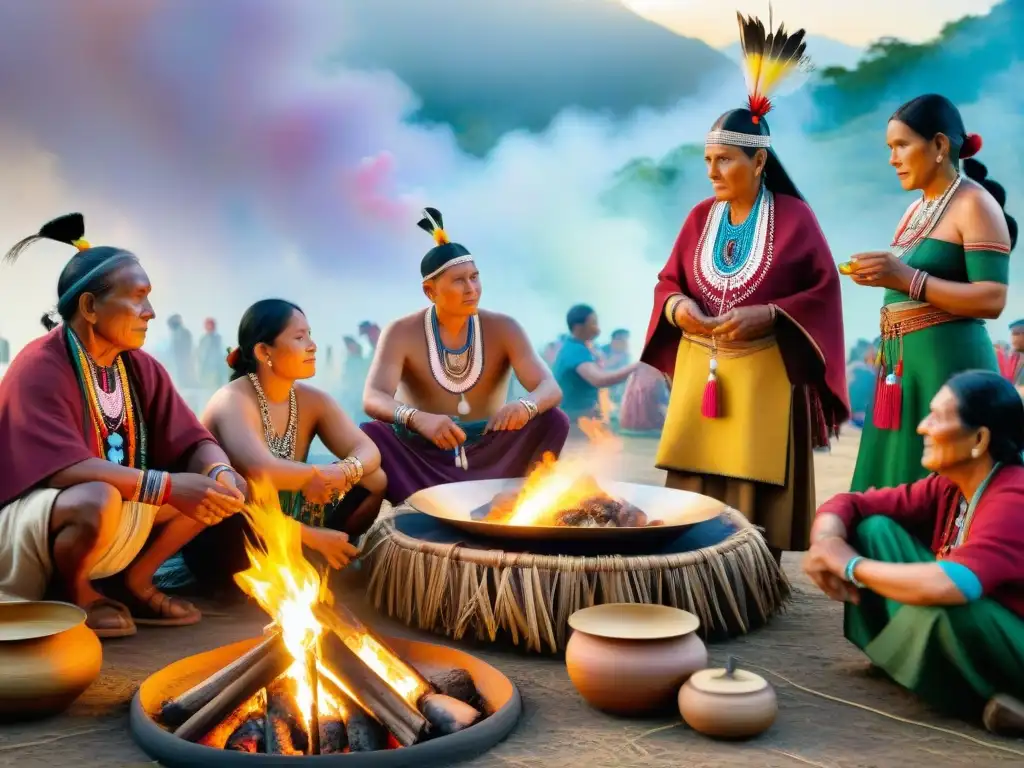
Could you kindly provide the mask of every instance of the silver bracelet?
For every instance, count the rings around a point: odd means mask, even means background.
[[[409,423],[414,414],[418,413],[418,409],[404,404],[401,404],[396,407],[393,417],[393,423],[407,429],[409,428]]]
[[[519,398],[518,402],[522,404],[526,409],[528,413],[528,421],[532,421],[539,413],[539,408],[535,402],[526,398]]]

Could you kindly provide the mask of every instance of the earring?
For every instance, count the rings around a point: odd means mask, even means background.
[[[272,362],[272,360],[268,359],[267,363],[268,367],[272,368],[273,367]]]
[[[971,451],[971,455],[973,458],[977,458],[981,455],[979,449],[976,448]]]
[[[936,159],[936,163],[939,164],[942,162],[943,158],[942,154],[938,155]]]

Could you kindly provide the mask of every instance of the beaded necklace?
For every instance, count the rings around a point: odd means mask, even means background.
[[[428,351],[428,357],[432,376],[441,387],[451,394],[458,394],[460,398],[457,408],[460,415],[467,415],[471,409],[464,395],[477,384],[483,371],[484,353],[478,315],[471,316],[468,323],[466,343],[459,349],[448,349],[442,341],[435,306],[424,312],[424,327]]]
[[[144,422],[136,413],[131,392],[132,388],[122,356],[117,357],[112,367],[102,367],[95,362],[80,340],[70,327],[66,327],[66,335],[79,384],[85,397],[94,434],[97,455],[113,463],[145,469],[146,432]],[[125,451],[125,437],[127,437],[127,457]]]
[[[727,203],[715,238],[713,256],[713,262],[716,270],[724,276],[731,277],[737,274],[746,264],[752,255],[756,238],[760,210],[764,194],[764,188],[762,187],[749,214],[744,221],[737,225],[732,224],[730,219],[731,205]]]
[[[946,555],[951,551],[965,542],[982,496],[997,473],[1002,468],[1002,464],[996,462],[986,477],[978,487],[970,503],[961,495],[958,506],[958,515],[950,514],[947,520],[942,539],[942,545],[939,551],[940,558]]]
[[[930,235],[941,218],[961,183],[961,176],[958,172],[942,195],[932,200],[925,200],[923,194],[921,199],[912,204],[901,221],[891,245],[893,254],[899,259],[903,260],[925,239]]]

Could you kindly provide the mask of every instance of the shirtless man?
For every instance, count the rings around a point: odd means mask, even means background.
[[[361,425],[379,449],[388,483],[386,499],[399,504],[418,490],[440,484],[468,480],[522,477],[544,453],[559,454],[568,435],[569,419],[557,408],[563,396],[551,373],[537,355],[520,325],[510,317],[478,308],[482,288],[474,258],[464,246],[448,241],[440,212],[428,207],[418,225],[433,235],[436,244],[421,261],[423,289],[432,306],[395,321],[382,332],[364,390],[364,410],[374,421]],[[512,373],[530,394],[514,402],[505,402]]]

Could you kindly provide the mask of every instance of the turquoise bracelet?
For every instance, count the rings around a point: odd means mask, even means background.
[[[850,583],[859,588],[863,588],[865,586],[855,578],[854,572],[857,565],[864,560],[863,556],[858,555],[851,558],[848,562],[845,568],[844,573],[845,580]]]

